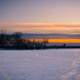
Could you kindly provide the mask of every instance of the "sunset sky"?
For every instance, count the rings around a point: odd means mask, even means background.
[[[30,32],[41,33],[39,32],[44,33],[80,33],[80,0],[0,0],[0,29],[6,29],[10,31],[17,31]],[[58,24],[58,26],[57,26],[53,24]]]

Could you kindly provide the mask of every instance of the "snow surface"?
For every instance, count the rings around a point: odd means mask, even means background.
[[[11,51],[7,50],[0,50],[0,80],[80,80],[80,49],[52,49],[48,50],[15,50]]]

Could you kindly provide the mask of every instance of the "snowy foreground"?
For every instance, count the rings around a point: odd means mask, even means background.
[[[1,50],[0,53],[0,80],[80,80],[80,49],[55,49],[51,50],[34,50],[28,51],[30,50],[13,51],[3,50],[5,51]]]

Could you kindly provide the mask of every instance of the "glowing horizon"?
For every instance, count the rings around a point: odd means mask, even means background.
[[[76,25],[75,23],[75,25],[69,24],[57,24],[51,23],[53,24],[47,23],[26,23],[22,24],[23,23],[20,24],[16,24],[12,25],[14,24],[9,25],[11,24],[0,27],[0,29],[6,30],[8,31],[12,31],[16,32],[14,31],[19,32],[24,32],[37,33],[61,33],[66,34],[64,33],[69,34],[80,34],[80,25]]]
[[[80,43],[80,39],[52,39],[48,40],[49,42],[50,43]]]

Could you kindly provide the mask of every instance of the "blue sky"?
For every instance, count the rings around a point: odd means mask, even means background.
[[[26,22],[40,23],[40,22],[44,23],[48,23],[46,22],[51,23],[80,23],[80,0],[0,0],[0,22],[3,23],[7,23],[11,22],[12,24],[12,22],[16,23],[14,22],[18,23],[21,22],[19,23],[23,22],[21,23],[25,22],[28,23]]]

